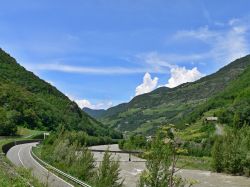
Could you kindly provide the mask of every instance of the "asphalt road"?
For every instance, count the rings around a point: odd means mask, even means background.
[[[70,184],[49,171],[42,166],[32,157],[30,152],[32,147],[37,145],[36,144],[38,143],[30,143],[26,144],[23,144],[15,146],[10,149],[7,154],[7,158],[13,163],[17,166],[24,167],[31,170],[32,174],[40,181],[45,184],[48,184],[49,187],[72,187],[74,186]]]
[[[233,176],[229,175],[210,172],[211,171],[192,170],[182,169],[184,170],[180,170],[178,174],[187,179],[194,179],[200,182],[197,184],[193,186],[195,187],[250,187],[250,178],[239,176]],[[128,162],[128,154],[120,153],[116,153],[118,154],[112,154],[115,159],[119,158],[120,162],[121,175],[120,176],[125,179],[124,184],[125,187],[136,187],[136,184],[142,171],[146,168],[144,160],[137,157],[132,156],[132,162]],[[106,146],[108,145],[94,146],[90,148],[92,149],[105,150],[109,147],[109,150],[113,150],[115,151],[119,150],[118,146],[117,144],[113,144],[113,145]],[[93,152],[95,158],[98,166],[103,156],[103,153]]]

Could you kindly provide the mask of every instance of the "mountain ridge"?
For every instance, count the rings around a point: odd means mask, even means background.
[[[91,116],[95,118],[97,118],[101,116],[102,116],[105,111],[105,109],[93,109],[86,107],[85,106],[82,110]]]
[[[250,55],[245,56],[245,57],[238,59],[223,67],[213,74],[206,76],[194,82],[182,84],[174,88],[161,87],[151,92],[134,97],[130,102],[121,104],[108,109],[100,116],[97,119],[107,125],[122,131],[132,131],[142,133],[152,133],[159,126],[168,123],[175,123],[179,128],[183,128],[184,124],[183,124],[185,116],[191,113],[195,108],[197,106],[203,103],[213,96],[224,90],[224,89],[229,83],[237,78],[250,64]]]

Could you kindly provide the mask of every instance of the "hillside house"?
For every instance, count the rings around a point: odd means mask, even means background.
[[[205,120],[207,122],[214,122],[218,121],[218,117],[206,117]]]

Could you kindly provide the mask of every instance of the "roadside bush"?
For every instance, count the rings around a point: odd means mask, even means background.
[[[141,135],[133,135],[129,137],[129,139],[119,141],[119,148],[125,150],[130,150],[145,149],[149,146],[145,136]]]
[[[250,128],[249,126],[245,126],[240,129],[238,129],[228,130],[226,134],[222,137],[217,138],[213,147],[212,155],[213,163],[212,161],[212,166],[216,172],[225,172],[233,174],[245,175],[249,176],[250,166]]]
[[[223,138],[219,136],[216,140],[212,150],[212,155],[213,159],[212,166],[216,172],[222,172],[223,170],[223,153],[222,146],[221,146],[223,143]]]
[[[175,172],[177,172],[176,165],[179,158],[180,154],[186,153],[186,150],[181,148],[178,139],[175,135],[175,130],[170,127],[164,127],[158,131],[156,137],[152,141],[151,147],[145,156],[147,160],[146,164],[146,168],[141,175],[137,186],[140,187],[182,187],[187,186],[191,187],[195,182],[190,182],[184,179]]]
[[[119,166],[119,160],[114,161],[111,157],[111,154],[106,151],[104,154],[103,160],[100,165],[97,171],[94,184],[95,187],[105,187],[103,186],[112,187],[122,187],[123,181],[119,176],[120,171]]]

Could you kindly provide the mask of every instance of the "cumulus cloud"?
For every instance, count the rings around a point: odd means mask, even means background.
[[[186,67],[172,64],[170,62],[178,61],[195,59],[199,59],[201,57],[198,55],[182,56],[178,56],[166,54],[159,54],[155,52],[150,52],[152,53],[145,54],[141,54],[139,57],[144,60],[145,63],[151,66],[156,70],[160,71],[165,72],[165,73],[170,72],[170,77],[166,85],[156,85],[158,84],[158,80],[157,76],[153,81],[149,73],[144,74],[143,83],[136,88],[136,95],[141,95],[139,94],[147,93],[153,90],[157,87],[161,87],[164,86],[172,88],[177,86],[183,83],[196,81],[204,75],[199,71],[197,67],[195,67],[191,69],[186,69]]]
[[[183,83],[196,81],[197,80],[204,76],[201,72],[200,73],[196,67],[193,67],[195,68],[189,70],[184,67],[180,67],[176,66],[177,67],[171,68],[170,73],[171,71],[171,76],[168,81],[168,83],[164,86],[172,88],[177,86]]]
[[[94,108],[92,104],[91,104],[89,100],[83,99],[79,99],[81,100],[74,100],[78,105],[80,108],[86,108],[84,107],[91,108],[93,109]]]
[[[136,87],[135,94],[136,96],[139,95],[150,92],[156,88],[157,88],[158,83],[158,79],[159,78],[155,77],[152,79],[150,74],[149,73],[145,73],[144,77],[143,78],[143,83]]]
[[[94,104],[89,101],[90,100],[84,99],[78,99],[74,100],[78,105],[80,108],[84,108],[86,107],[92,109],[105,109],[109,108],[113,106],[113,103],[109,101],[107,102],[99,102]]]
[[[71,100],[75,102],[76,102],[76,103],[81,109],[86,107],[92,109],[105,109],[109,108],[113,106],[113,103],[110,101],[101,101],[93,104],[93,103],[86,99],[77,99],[74,97],[68,94],[65,95]]]

